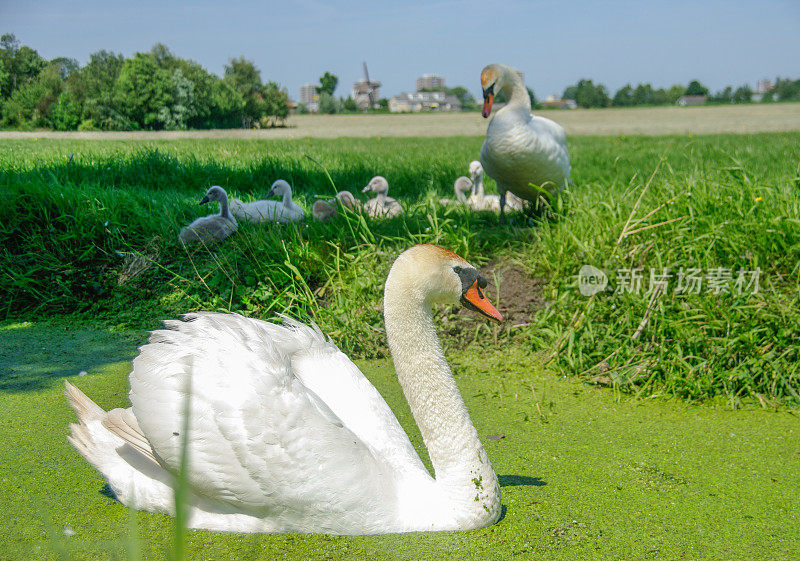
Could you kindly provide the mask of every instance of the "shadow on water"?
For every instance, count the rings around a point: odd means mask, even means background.
[[[138,348],[145,340],[145,335],[138,333],[116,333],[93,329],[45,326],[21,325],[0,326],[0,392],[18,392],[38,390],[50,387],[61,379],[84,371],[90,372],[99,366],[133,360]]]

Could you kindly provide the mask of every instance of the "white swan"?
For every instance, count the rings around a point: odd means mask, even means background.
[[[313,326],[309,327],[289,320],[278,325],[233,314],[201,313],[185,315],[185,321],[167,321],[165,330],[155,331],[134,361],[130,379],[131,408],[104,411],[67,381],[66,393],[81,422],[71,425],[70,442],[106,479],[120,501],[131,508],[172,514],[174,474],[179,470],[186,394],[190,392],[188,443],[189,527],[215,530],[249,532],[320,532],[347,535],[482,528],[499,520],[501,509],[499,484],[441,350],[433,322],[432,305],[459,303],[497,321],[503,319],[482,293],[487,281],[466,260],[438,246],[418,245],[398,256],[386,280],[384,302],[386,333],[397,374],[434,466],[435,478],[431,477],[387,404],[358,368]]]
[[[396,216],[402,213],[403,209],[397,200],[387,196],[388,190],[388,181],[380,175],[372,178],[368,185],[362,189],[362,193],[366,193],[371,191],[376,193],[376,197],[364,203],[364,209],[368,216],[372,218],[388,218]]]
[[[494,95],[502,90],[509,102],[496,113],[489,124],[484,142],[481,149],[480,161],[487,174],[496,181],[501,201],[505,200],[506,193],[510,191],[521,198],[538,204],[542,197],[540,190],[545,190],[551,197],[561,191],[569,181],[570,165],[565,132],[561,126],[546,118],[531,115],[530,99],[522,81],[513,69],[503,64],[491,64],[482,69],[481,78],[484,99],[483,118],[488,117],[491,111]]]
[[[454,184],[454,190],[456,198],[455,200],[445,199],[447,198],[440,199],[440,204],[447,205],[468,205],[467,193],[471,193],[473,188],[473,183],[471,179],[467,177],[462,176],[457,178]]]
[[[312,207],[312,215],[316,220],[324,222],[332,219],[338,214],[337,205],[337,199],[341,205],[355,211],[362,209],[362,203],[356,199],[350,191],[339,191],[334,199],[326,200],[316,200]]]
[[[491,194],[489,195],[485,194],[483,180],[484,171],[480,161],[471,161],[469,167],[469,171],[473,184],[472,194],[467,202],[474,210],[483,211],[490,211],[496,213],[500,213],[500,196]],[[524,202],[518,197],[511,192],[506,193],[505,209],[517,211],[524,209]]]
[[[232,199],[231,204],[231,212],[237,219],[256,223],[275,222],[286,223],[300,221],[304,216],[304,210],[292,201],[292,189],[285,180],[277,180],[272,185],[267,197],[275,195],[282,197],[282,201],[266,200],[261,200],[248,203],[244,203],[238,199]]]
[[[187,244],[204,242],[209,243],[218,241],[226,238],[238,230],[236,219],[230,214],[227,194],[221,186],[211,186],[206,194],[199,204],[205,204],[211,201],[219,201],[221,209],[220,213],[198,218],[180,231],[179,238],[182,242]]]

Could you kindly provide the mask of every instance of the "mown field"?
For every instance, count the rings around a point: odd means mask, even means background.
[[[747,135],[569,138],[575,186],[544,216],[514,215],[508,222],[435,204],[479,152],[480,137],[264,140],[200,139],[165,141],[6,140],[0,143],[0,319],[0,388],[4,506],[15,505],[20,517],[6,517],[0,555],[104,558],[140,548],[146,558],[159,558],[169,538],[170,520],[143,514],[129,518],[124,509],[100,493],[103,481],[68,446],[64,437],[71,414],[60,394],[62,378],[89,371],[75,380],[104,406],[124,406],[127,364],[145,333],[163,319],[196,309],[230,310],[268,319],[278,312],[317,322],[342,349],[360,359],[412,435],[414,430],[388,363],[380,306],[383,280],[394,257],[412,243],[438,243],[482,267],[491,284],[489,294],[509,321],[497,328],[456,310],[440,310],[441,336],[480,435],[505,434],[486,448],[503,482],[507,517],[493,528],[467,534],[349,539],[314,536],[225,536],[192,531],[189,550],[199,558],[376,556],[380,558],[524,558],[721,558],[797,558],[797,497],[800,321],[800,132]],[[283,177],[294,186],[297,202],[309,210],[315,196],[346,188],[356,192],[375,174],[384,175],[407,214],[379,223],[346,212],[329,224],[307,223],[285,227],[247,227],[215,248],[184,249],[176,238],[180,226],[210,210],[196,204],[211,183],[246,201],[263,196],[273,180]],[[587,298],[578,289],[578,272],[584,264],[602,269],[610,280],[604,291]],[[683,286],[691,269],[697,291]],[[668,280],[663,291],[650,280]]]
[[[169,131],[72,132],[41,131],[27,132],[0,131],[0,139],[17,139],[21,138],[151,140],[201,138],[278,139],[354,137],[359,138],[481,136],[485,134],[487,123],[478,112],[456,113],[297,115],[290,116],[282,128],[254,130],[231,129],[219,130]],[[663,107],[615,108],[570,110],[542,109],[534,112],[556,121],[564,127],[568,135],[620,135],[719,134],[726,133],[743,134],[800,131],[800,103],[777,103],[683,107],[669,106]]]

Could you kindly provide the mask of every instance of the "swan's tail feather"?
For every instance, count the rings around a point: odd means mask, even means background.
[[[81,423],[85,424],[93,420],[98,420],[103,418],[107,413],[80,390],[68,381],[65,381],[65,394],[70,405],[77,415]]]
[[[69,443],[92,465],[97,467],[99,463],[99,459],[93,454],[94,446],[86,424],[70,424],[70,425],[71,435],[67,436]]]
[[[118,408],[108,412],[102,420],[102,425],[112,433],[120,438],[145,457],[157,465],[159,465],[151,446],[140,427],[136,418],[131,409],[122,409]]]

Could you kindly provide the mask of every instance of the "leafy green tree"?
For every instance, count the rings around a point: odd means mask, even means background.
[[[89,63],[81,69],[78,75],[73,75],[67,80],[66,89],[82,103],[84,120],[91,120],[93,125],[105,129],[119,128],[120,115],[115,106],[114,95],[115,84],[125,60],[123,56],[102,50],[91,54]]]
[[[318,107],[318,112],[324,114],[335,114],[340,112],[342,108],[340,101],[330,94],[326,92],[322,92],[319,94]]]
[[[61,94],[63,83],[57,66],[48,66],[33,79],[27,82],[14,91],[3,107],[3,123],[12,126],[37,127],[45,127],[50,126],[51,108]]]
[[[242,113],[242,125],[248,128],[259,122],[264,113],[263,96],[261,92],[262,86],[260,72],[253,62],[241,57],[230,59],[229,64],[225,66],[224,80],[229,82],[241,96],[245,103]]]
[[[452,95],[459,99],[462,105],[462,110],[475,110],[478,106],[474,97],[464,86],[457,86],[452,88],[448,88],[445,92],[449,95]]]
[[[752,100],[752,96],[753,92],[749,85],[746,84],[736,89],[731,98],[731,102],[736,103],[750,103]]]
[[[317,93],[321,94],[326,93],[331,96],[332,96],[338,84],[338,77],[326,71],[323,76],[319,80],[320,82],[320,86],[316,88]]]
[[[6,69],[6,62],[0,57],[0,106],[2,103],[2,92],[6,91],[10,91],[10,73]]]
[[[709,90],[698,81],[694,80],[689,83],[686,89],[685,95],[696,96],[704,95],[708,95]]]
[[[351,96],[348,96],[344,101],[343,106],[343,110],[352,112],[358,110],[358,106],[355,101]]]
[[[172,74],[171,78],[172,84],[172,103],[161,107],[159,111],[159,120],[163,122],[165,130],[187,130],[189,119],[195,116],[194,99],[194,83],[184,76],[180,68],[176,68]]]
[[[155,57],[150,54],[137,53],[134,57],[125,61],[121,69],[114,88],[114,102],[120,114],[139,127],[147,129],[162,129],[166,125],[162,108],[171,104],[173,100],[173,91],[174,87],[171,75],[167,70],[158,67]]]
[[[64,57],[57,57],[49,62],[48,64],[56,68],[62,80],[67,80],[72,75],[78,72],[80,68],[76,59]]]
[[[236,128],[242,126],[242,120],[245,107],[245,101],[242,96],[229,81],[223,80],[217,80],[212,84],[211,93],[211,104],[210,113],[206,121],[205,125],[209,127],[218,128]]]
[[[246,98],[258,92],[261,86],[261,79],[260,72],[253,62],[241,57],[230,59],[229,64],[224,67],[224,78],[238,91]]]
[[[45,60],[40,57],[36,51],[26,46],[21,46],[14,34],[5,34],[0,37],[0,56],[4,69],[8,74],[4,87],[0,94],[1,98],[9,98],[12,93],[37,77],[46,65]]]
[[[652,103],[655,105],[664,105],[669,102],[668,93],[664,88],[660,88],[653,91],[653,98]]]
[[[653,101],[653,90],[651,84],[640,84],[634,89],[632,100],[634,105],[640,106],[643,105],[652,105]]]
[[[626,84],[626,85],[619,89],[615,94],[612,101],[613,106],[623,107],[627,107],[633,105],[633,89],[630,84]]]
[[[261,94],[264,106],[261,121],[262,126],[270,127],[282,124],[285,120],[289,113],[288,95],[276,82],[267,82],[261,89]]]
[[[73,95],[68,91],[63,91],[59,96],[57,101],[53,106],[51,116],[52,125],[54,129],[63,131],[76,130],[82,119],[82,106],[75,100]]]
[[[679,98],[686,94],[686,87],[680,84],[673,84],[667,92],[668,96],[668,102],[675,105]]]
[[[721,90],[710,96],[710,100],[717,103],[732,103],[733,91],[731,86],[728,86],[722,90]]]
[[[601,84],[595,85],[592,80],[580,79],[577,84],[566,88],[562,97],[565,99],[573,99],[577,105],[585,108],[602,107],[606,107],[611,104],[611,100],[605,87]]]
[[[774,93],[774,98],[779,101],[785,101],[800,100],[800,80],[782,79],[780,77],[776,79],[776,83],[773,91]]]

